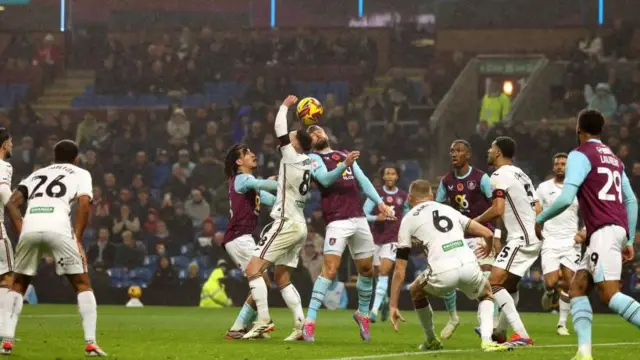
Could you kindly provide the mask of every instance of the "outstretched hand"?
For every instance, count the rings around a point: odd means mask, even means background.
[[[288,108],[289,108],[295,104],[297,103],[298,99],[295,95],[288,95],[284,100],[282,104]]]
[[[398,321],[402,322],[406,322],[406,321],[400,312],[398,308],[390,308],[390,317],[392,325],[393,325],[394,331],[398,332],[399,328],[399,323]]]

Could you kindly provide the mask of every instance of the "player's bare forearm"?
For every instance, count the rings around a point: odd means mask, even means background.
[[[474,220],[482,224],[492,221],[497,218],[501,217],[504,213],[505,206],[505,202],[503,198],[495,198],[492,203],[491,207],[490,207],[482,214]]]
[[[406,273],[406,269],[408,261],[403,259],[397,259],[395,264],[395,268],[392,280],[391,290],[390,305],[391,308],[397,308],[398,306],[400,292],[402,287],[404,283]]]
[[[75,232],[76,240],[81,241],[84,231],[88,222],[91,211],[91,201],[89,196],[81,196],[78,200],[78,204],[76,212]]]
[[[535,201],[534,203],[534,207],[536,214],[536,216],[540,214],[543,211],[542,206],[541,206],[539,201]]]
[[[23,221],[21,212],[21,208],[24,204],[26,200],[22,191],[18,190],[14,191],[6,205],[8,212],[12,222],[18,233],[20,233],[22,229],[22,225]]]

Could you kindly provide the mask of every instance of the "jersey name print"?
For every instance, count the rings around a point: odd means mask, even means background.
[[[71,214],[71,203],[81,196],[85,195],[92,199],[92,180],[89,172],[71,164],[54,164],[36,171],[19,184],[27,189],[27,209],[25,214],[22,233],[37,232],[53,232],[68,236],[72,234],[70,214]]]
[[[535,234],[535,219],[536,215],[534,206],[538,199],[533,185],[529,177],[518,167],[511,165],[504,165],[495,171],[491,176],[491,185],[494,197],[503,197],[505,200],[505,208],[503,216],[503,220],[507,233],[507,242],[512,241],[521,241],[526,245],[538,243],[539,240]]]

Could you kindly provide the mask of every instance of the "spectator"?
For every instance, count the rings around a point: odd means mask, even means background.
[[[175,237],[172,236],[169,231],[165,222],[163,221],[157,221],[155,232],[152,235],[147,242],[148,247],[153,248],[157,248],[158,244],[162,244],[169,254],[179,254],[179,244],[175,241]]]
[[[196,306],[199,304],[201,288],[199,274],[199,268],[196,262],[189,263],[187,270],[187,278],[183,282],[180,287],[180,291],[184,296],[186,300],[184,305],[191,306]]]
[[[173,171],[177,168],[183,169],[185,174],[187,178],[191,177],[193,171],[196,166],[194,162],[190,161],[189,151],[185,149],[181,149],[178,153],[178,161],[173,166]]]
[[[13,155],[12,163],[14,171],[15,172],[14,177],[23,178],[30,174],[33,169],[34,161],[35,163],[36,152],[34,148],[34,142],[33,138],[29,136],[24,136],[20,141],[20,145],[13,149],[12,155]]]
[[[193,223],[193,227],[201,227],[204,220],[211,215],[211,213],[209,205],[202,195],[201,191],[197,189],[193,189],[191,192],[191,197],[186,201],[185,206],[185,213],[189,216]]]
[[[509,112],[511,106],[511,102],[508,96],[502,92],[501,85],[498,81],[492,81],[489,86],[487,93],[483,96],[479,119],[481,121],[486,121],[490,128],[498,123],[505,119]]]
[[[191,179],[193,184],[197,186],[204,185],[206,187],[210,187],[214,184],[224,183],[223,168],[214,157],[214,149],[208,148],[204,150],[203,154],[200,158],[199,162],[193,170]],[[273,150],[275,153],[275,148]]]
[[[152,210],[156,212],[159,208],[159,204],[157,203],[155,199],[151,198],[149,192],[148,188],[144,187],[138,191],[136,195],[137,197],[137,201],[134,208],[135,210],[135,216],[139,219],[145,219],[147,214]]]
[[[83,165],[83,168],[88,171],[91,175],[92,179],[103,179],[105,174],[104,170],[101,164],[97,160],[97,153],[93,150],[88,150],[85,155],[86,160]]]
[[[153,167],[148,161],[146,152],[142,151],[138,151],[135,156],[135,160],[131,165],[130,173],[142,174],[142,179],[145,184],[149,184],[152,183],[153,177]]]
[[[180,84],[184,91],[190,94],[199,93],[204,93],[204,80],[201,72],[196,67],[196,63],[194,59],[189,59],[186,64],[185,68],[182,72],[177,78],[181,80]]]
[[[595,58],[602,61],[604,50],[602,40],[597,34],[595,30],[591,30],[586,38],[579,42],[578,46],[580,51],[590,58]]]
[[[45,84],[50,84],[53,80],[56,74],[57,69],[55,69],[60,58],[60,51],[58,45],[55,44],[55,40],[53,35],[49,33],[45,36],[42,44],[39,49],[38,49],[34,58],[34,65],[40,65],[43,70],[43,76]]]
[[[114,60],[114,56],[110,55],[103,63],[103,68],[98,71],[96,75],[95,84],[96,94],[112,95],[121,93],[125,92],[123,86],[125,82],[122,76],[122,72],[117,68],[115,67]]]
[[[178,287],[178,273],[171,263],[168,257],[162,256],[158,259],[157,266],[149,287],[152,292],[161,296],[162,300],[161,303],[166,304],[171,304],[173,296]]]
[[[111,213],[111,207],[109,202],[103,196],[102,189],[98,186],[94,186],[93,189],[92,212],[91,215],[90,223],[93,228],[108,227],[109,229],[113,225],[113,221],[110,215]]]
[[[167,225],[169,232],[175,236],[181,243],[188,243],[194,239],[194,233],[193,222],[187,214],[186,216],[184,204],[177,202],[174,208],[174,213],[167,217]]]
[[[169,161],[168,151],[161,149],[158,153],[157,159],[155,164],[153,167],[153,173],[151,185],[153,189],[159,190],[163,188],[170,176],[172,172],[172,167]]]
[[[187,141],[190,135],[190,124],[187,120],[184,110],[180,108],[175,110],[167,124],[167,132],[169,136],[169,143],[175,148],[182,148],[187,146]]]
[[[625,20],[619,18],[614,20],[613,25],[613,30],[607,39],[606,43],[608,49],[607,53],[617,59],[629,59],[630,51],[630,47],[635,31],[635,29]]]
[[[116,247],[109,242],[110,233],[108,228],[100,228],[98,232],[98,237],[95,244],[91,245],[87,253],[87,259],[89,264],[94,267],[109,268],[113,267],[115,263],[116,253]]]
[[[629,290],[633,293],[640,293],[640,263],[636,263],[635,267],[630,279],[630,283]]]
[[[139,218],[135,216],[127,205],[121,205],[120,208],[120,214],[114,220],[112,229],[114,235],[121,235],[121,233],[124,238],[124,233],[128,231],[133,233],[137,233],[140,229],[140,223]]]
[[[133,269],[142,266],[144,256],[144,252],[138,247],[131,231],[124,231],[122,234],[122,241],[123,245],[119,247],[116,252],[115,263],[116,267],[123,267],[127,269]]]
[[[181,167],[174,167],[172,171],[172,176],[167,182],[165,186],[165,194],[169,193],[172,198],[181,199],[186,199],[190,192],[192,187],[190,182],[186,174],[188,171]]]
[[[617,102],[611,91],[609,84],[605,83],[599,83],[596,87],[595,94],[590,86],[585,86],[585,97],[589,108],[597,110],[601,112],[607,121],[610,121],[617,110]]]
[[[140,214],[145,216],[140,218],[146,219],[144,223],[142,228],[142,232],[152,235],[156,233],[160,219],[158,215],[158,210],[151,208],[146,211],[146,214]]]

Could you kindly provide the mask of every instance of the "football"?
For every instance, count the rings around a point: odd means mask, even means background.
[[[138,298],[138,300],[141,296],[142,291],[140,287],[140,286],[135,285],[128,287],[128,294],[130,298]]]
[[[300,120],[306,125],[313,125],[319,120],[323,113],[323,107],[321,103],[316,99],[311,97],[307,97],[299,101],[297,108],[297,115]]]

